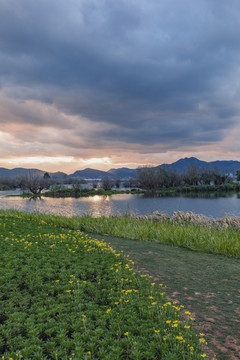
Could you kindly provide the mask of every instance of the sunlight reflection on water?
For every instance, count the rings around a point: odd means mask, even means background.
[[[180,196],[176,197],[145,197],[141,195],[122,194],[109,196],[97,196],[82,198],[53,198],[29,199],[18,197],[6,197],[7,192],[0,192],[0,209],[14,209],[29,212],[35,212],[50,213],[68,216],[77,215],[90,214],[96,218],[103,215],[108,216],[118,213],[123,213],[128,209],[137,214],[143,215],[152,213],[155,211],[164,212],[170,215],[175,211],[189,211],[213,217],[222,217],[227,215],[234,216],[240,216],[240,200],[236,193],[223,197],[193,198]]]

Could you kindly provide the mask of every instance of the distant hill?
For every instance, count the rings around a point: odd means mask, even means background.
[[[238,170],[240,170],[240,162],[238,161],[215,161],[209,164],[211,164],[218,169],[220,173],[232,173],[235,177],[237,169]]]
[[[181,159],[171,164],[164,164],[157,166],[163,168],[164,168],[167,170],[169,168],[173,168],[177,171],[181,173],[185,170],[190,166],[194,165],[199,167],[201,168],[208,167],[208,164],[211,164],[204,161],[202,161],[194,157],[186,158],[188,157]]]
[[[157,167],[165,168],[167,171],[170,167],[181,173],[185,170],[190,166],[194,165],[200,167],[200,168],[217,169],[222,174],[230,174],[230,173],[234,176],[236,176],[236,171],[240,169],[240,162],[231,160],[229,161],[216,161],[210,162],[202,161],[194,157],[189,157],[191,158],[185,157],[187,158],[181,159],[171,164],[162,164],[155,168],[159,168]]]
[[[123,167],[125,168],[114,169],[110,169],[108,172],[108,174],[112,175],[113,177],[118,178],[125,179],[134,177],[136,173],[136,169],[131,169],[127,168]]]
[[[41,177],[47,172],[37,169],[32,169],[18,168],[10,169],[4,168],[0,168],[0,177],[11,177],[9,178],[20,177],[25,176],[29,174],[36,174]],[[61,172],[54,172],[48,174],[53,178],[61,179],[67,176],[65,173]]]
[[[45,172],[41,170],[35,169],[16,168],[12,169],[0,168],[0,177],[19,177],[24,176],[28,174],[33,173],[40,175],[38,176],[43,176]]]
[[[52,179],[59,179],[59,180],[67,178],[67,174],[63,172],[56,172],[52,173],[50,172],[49,174]]]
[[[222,174],[231,174],[236,177],[236,171],[240,169],[240,162],[231,160],[227,161],[216,161],[210,162],[202,161],[194,157],[186,157],[175,162],[171,164],[162,164],[158,166],[154,167],[154,169],[163,168],[167,170],[172,168],[181,173],[186,170],[190,166],[195,165],[201,168],[216,169]],[[106,177],[113,179],[118,179],[116,178],[124,179],[131,178],[135,176],[137,169],[131,169],[124,167],[123,168],[113,169],[107,170],[109,171],[104,171],[88,168],[74,172],[73,174],[68,175],[63,172],[59,172],[49,173],[50,177],[54,179],[78,178],[83,179],[102,179]],[[37,172],[40,176],[44,176],[45,171],[34,169],[16,168],[14,169],[0,168],[0,177],[18,177],[23,176],[32,172],[36,173]]]
[[[74,178],[91,179],[102,179],[108,177],[112,177],[109,173],[104,171],[92,169],[90,168],[86,168],[86,169],[77,171],[72,174],[68,175],[69,178]]]

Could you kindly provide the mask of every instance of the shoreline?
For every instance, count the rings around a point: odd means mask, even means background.
[[[143,194],[153,196],[173,196],[190,194],[200,194],[219,193],[217,194],[226,193],[236,193],[240,192],[240,184],[230,183],[231,184],[213,185],[196,185],[176,187],[167,188],[161,189],[154,191],[150,191],[142,189],[133,188],[130,190],[114,190],[92,189],[83,189],[76,187],[77,188],[68,189],[62,188],[54,190],[48,190],[43,193],[34,194],[26,193],[15,195],[6,195],[8,196],[31,197],[60,197],[88,197],[97,195],[102,196],[109,196],[117,194]]]

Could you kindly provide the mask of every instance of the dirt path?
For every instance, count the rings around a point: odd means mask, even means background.
[[[153,276],[154,280],[163,283],[167,286],[166,291],[169,298],[179,302],[187,309],[192,312],[196,320],[196,325],[197,331],[205,333],[208,344],[207,354],[212,357],[216,355],[218,360],[240,360],[240,260],[219,255],[206,254],[172,246],[127,239],[117,238],[107,236],[91,235],[98,238],[102,238],[111,243],[112,247],[129,255],[131,259],[135,261],[136,269],[143,272],[148,272]]]

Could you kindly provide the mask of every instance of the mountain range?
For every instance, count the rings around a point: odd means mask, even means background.
[[[216,161],[210,162],[202,161],[194,157],[187,158],[187,157],[170,164],[162,164],[158,166],[154,167],[154,169],[160,168],[169,169],[174,169],[181,173],[186,170],[190,166],[196,166],[202,168],[213,169],[217,169],[222,174],[231,174],[236,177],[236,171],[240,169],[240,162],[231,160],[227,161]],[[81,170],[76,171],[72,174],[68,175],[63,172],[48,173],[51,178],[62,179],[72,178],[87,179],[102,179],[106,177],[109,177],[113,179],[118,179],[116,178],[125,179],[130,178],[135,176],[137,169],[131,169],[123,167],[124,168],[113,169],[107,170],[109,171],[104,171],[88,168]],[[43,176],[45,172],[41,170],[37,169],[13,168],[15,169],[0,168],[0,177],[20,177],[33,172],[39,174],[39,176]]]

